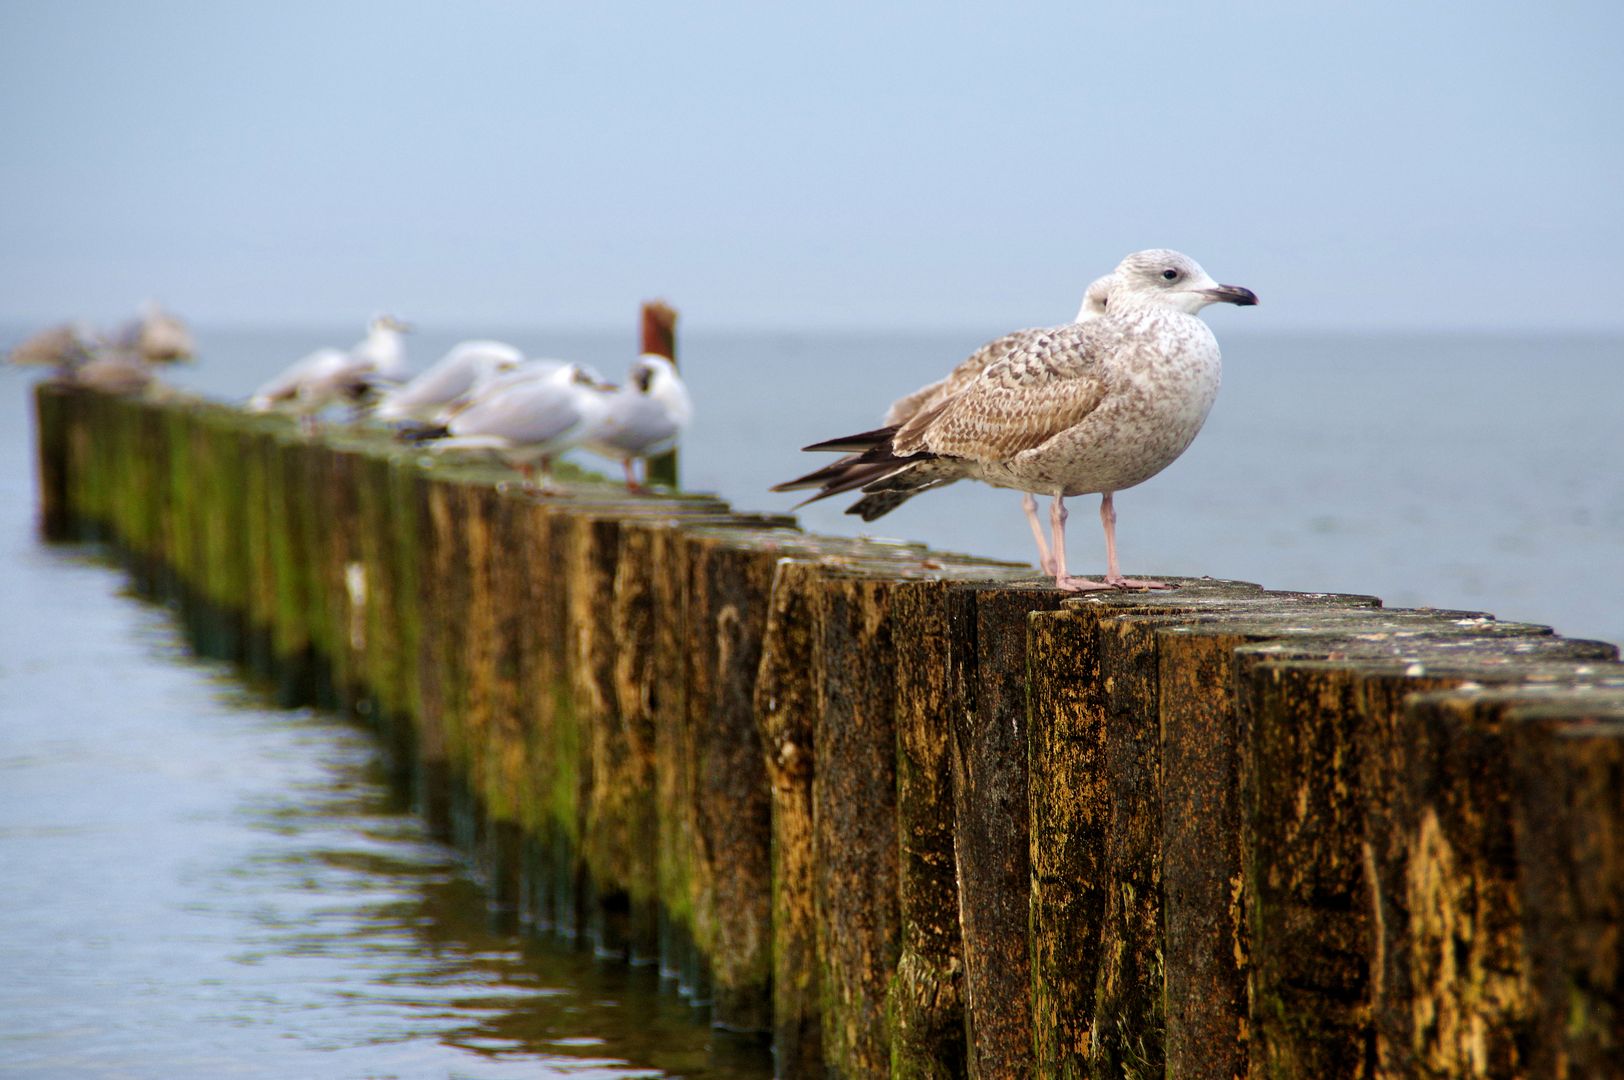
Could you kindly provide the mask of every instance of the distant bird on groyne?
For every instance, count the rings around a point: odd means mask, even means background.
[[[51,366],[58,376],[70,376],[73,369],[89,360],[96,338],[95,331],[82,324],[62,323],[37,332],[12,348],[8,356],[8,363],[23,366]]]
[[[643,459],[646,484],[647,459],[673,447],[693,416],[691,399],[671,360],[656,354],[644,354],[632,365],[625,383],[608,394],[606,414],[596,434],[586,445],[587,450],[620,462],[623,466],[628,490],[637,491],[642,488],[634,469],[634,460]]]
[[[334,348],[321,348],[305,356],[259,387],[247,402],[249,412],[287,411],[295,414],[307,435],[317,431],[317,415],[329,406],[340,403],[356,404],[363,400],[372,385],[372,370],[344,351]]]
[[[358,406],[381,381],[398,382],[406,373],[403,343],[399,337],[411,327],[391,316],[381,315],[370,321],[367,336],[349,351],[324,347],[303,357],[255,390],[247,405],[249,412],[288,411],[297,415],[306,434],[315,433],[318,413],[340,402]]]
[[[451,349],[437,362],[399,387],[386,391],[372,413],[374,419],[386,422],[435,420],[444,409],[493,377],[516,369],[524,360],[522,351],[507,343],[489,340],[473,340],[460,343]]]
[[[62,384],[123,396],[141,394],[157,383],[152,364],[139,348],[137,335],[117,333],[105,339],[84,324],[61,324],[35,334],[14,348],[7,359],[16,365],[51,365],[54,379]]]
[[[1052,571],[1057,587],[1070,591],[1112,588],[1166,588],[1165,583],[1125,578],[1118,569],[1113,493],[1140,484],[1172,463],[1197,435],[1220,388],[1221,362],[1217,341],[1196,313],[1214,302],[1255,305],[1258,298],[1249,289],[1216,283],[1195,261],[1173,250],[1152,249],[1127,256],[1110,276],[1107,311],[1094,319],[1022,335],[959,390],[919,408],[904,422],[806,447],[855,454],[814,499],[859,487],[866,494],[907,495],[965,478],[1051,497]],[[1070,576],[1065,565],[1066,496],[1101,493],[1100,515],[1106,538],[1107,570],[1103,583]],[[887,500],[865,506],[858,501],[866,521],[897,505]]]
[[[447,420],[443,430],[421,439],[434,452],[463,451],[492,451],[523,475],[525,486],[554,491],[550,468],[555,457],[595,437],[607,413],[610,399],[593,373],[577,364],[562,364],[553,369],[545,360],[538,367],[497,378]]]
[[[387,314],[379,314],[370,321],[367,335],[349,350],[351,357],[359,364],[364,366],[379,379],[391,382],[403,382],[410,376],[402,334],[412,332],[412,325]]]
[[[74,385],[113,395],[128,396],[143,394],[157,382],[155,372],[151,364],[138,353],[130,350],[107,348],[96,350],[91,359],[73,369],[70,382]]]
[[[195,343],[188,327],[178,316],[163,310],[156,301],[149,300],[144,304],[140,316],[123,324],[112,336],[111,344],[150,363],[170,363],[192,359],[195,354]]]

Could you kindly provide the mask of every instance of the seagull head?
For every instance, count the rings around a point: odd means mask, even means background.
[[[384,331],[392,331],[398,333],[409,333],[414,329],[412,325],[389,314],[378,314],[372,319],[369,325],[369,330],[373,332]]]
[[[1193,315],[1212,303],[1224,302],[1244,306],[1257,305],[1258,299],[1252,291],[1243,287],[1220,284],[1213,279],[1192,258],[1168,249],[1149,249],[1128,255],[1110,276],[1116,280],[1108,292],[1112,313],[1126,309],[1169,308]]]
[[[666,357],[652,353],[642,354],[633,365],[629,374],[629,380],[641,394],[651,394],[658,383],[676,378],[674,364]]]
[[[1115,281],[1114,274],[1109,274],[1095,280],[1087,288],[1080,308],[1073,322],[1082,322],[1103,316],[1108,312],[1111,289]]]

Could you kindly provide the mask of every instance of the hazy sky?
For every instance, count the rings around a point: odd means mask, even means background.
[[[1172,245],[1198,258],[1215,277],[1259,291],[1257,328],[1493,326],[1624,330],[1624,164],[1624,3],[1250,2],[979,4],[265,3],[0,0],[0,320],[119,316],[151,294],[200,321],[354,321],[377,308],[456,325],[623,325],[640,297],[667,295],[694,324],[716,327],[1015,326],[1070,316],[1085,284],[1134,248]]]

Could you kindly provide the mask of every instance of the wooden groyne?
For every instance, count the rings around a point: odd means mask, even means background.
[[[1019,568],[912,546],[804,535],[787,518],[741,514],[711,496],[639,497],[592,483],[561,499],[502,489],[495,469],[427,463],[378,434],[341,431],[307,442],[287,423],[201,402],[140,403],[44,385],[37,394],[43,532],[52,539],[107,541],[148,591],[174,600],[201,651],[237,660],[289,702],[321,702],[367,717],[415,777],[422,806],[476,852],[495,893],[538,928],[580,937],[631,962],[658,962],[720,1025],[770,1036],[785,1077],[1624,1076],[1624,670],[1613,647],[1468,612],[1384,609],[1374,597],[1274,592],[1243,583],[1185,578],[1172,593],[1063,596]]]

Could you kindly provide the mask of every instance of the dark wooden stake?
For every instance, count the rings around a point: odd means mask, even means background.
[[[653,354],[663,356],[676,363],[675,330],[678,312],[660,299],[643,303],[641,311],[641,350],[643,354]],[[646,462],[646,482],[650,485],[664,485],[674,489],[678,486],[678,464],[677,449],[673,449]]]

